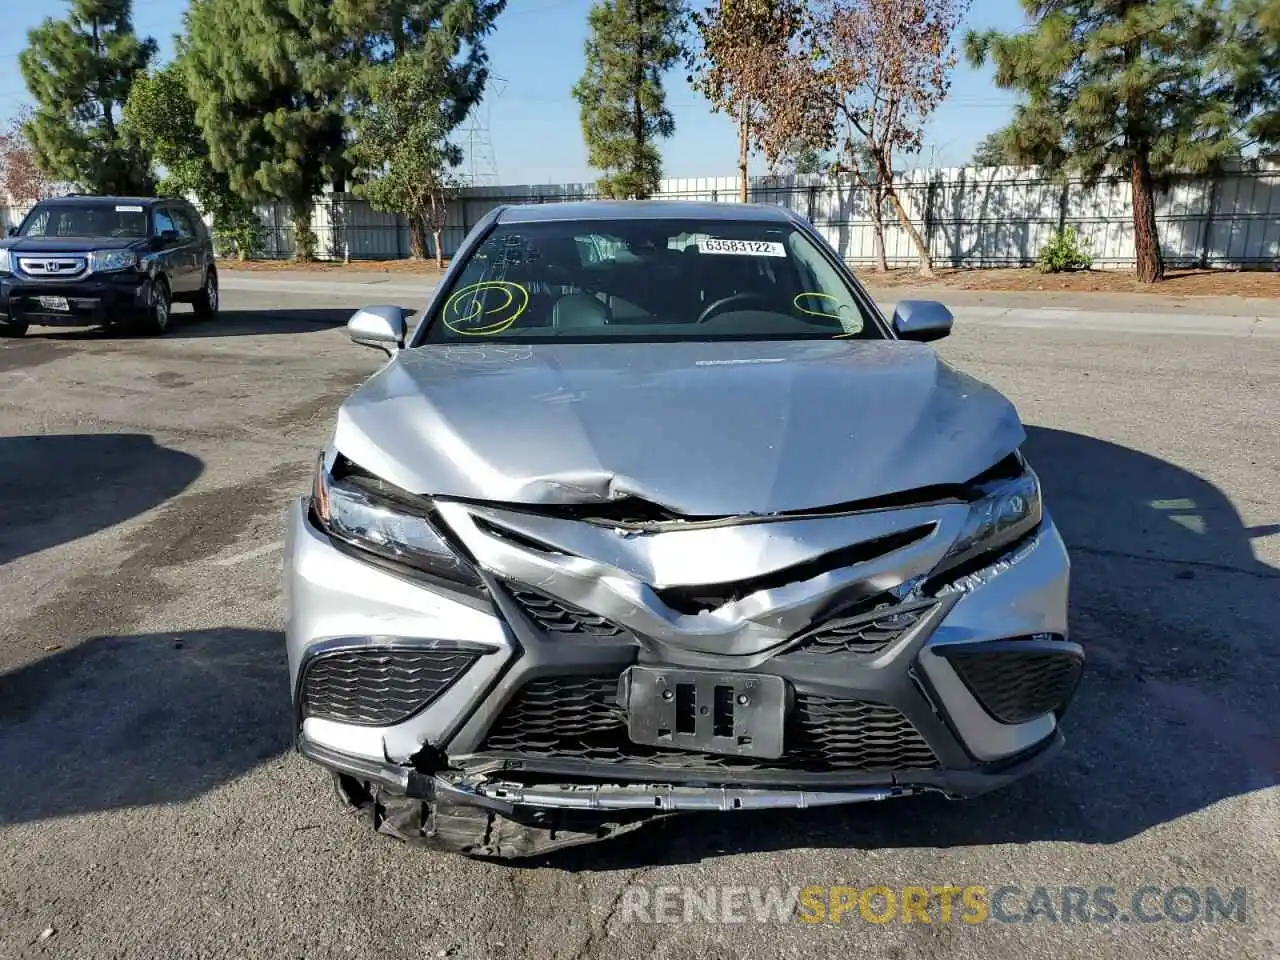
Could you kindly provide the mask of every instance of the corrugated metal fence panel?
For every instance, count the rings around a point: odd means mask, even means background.
[[[1268,264],[1275,266],[1280,259],[1280,171],[1272,171],[1266,174],[1228,179],[1218,184],[1212,207],[1212,219],[1208,230],[1207,265],[1214,266],[1237,264]]]
[[[1034,168],[1000,167],[905,171],[897,188],[902,203],[939,266],[1017,266],[1033,264],[1059,224],[1073,226],[1088,244],[1097,268],[1129,268],[1134,260],[1130,183],[1126,177],[1091,184],[1050,179]],[[1280,268],[1280,168],[1228,173],[1217,178],[1180,177],[1157,196],[1157,220],[1165,261],[1173,266]],[[811,174],[753,178],[748,188],[751,201],[781,205],[808,217],[847,262],[862,266],[876,262],[869,193],[844,176],[834,180]],[[410,255],[410,232],[405,218],[375,211],[365,202],[348,195],[329,195],[316,199],[311,220],[322,259],[394,259]],[[475,224],[497,205],[595,199],[600,195],[594,182],[469,188],[448,205],[448,222],[442,238],[446,255],[452,255]],[[667,179],[660,183],[659,198],[732,203],[740,197],[737,177]],[[282,204],[263,204],[256,208],[265,230],[265,255],[276,259],[294,256],[294,231],[288,208]],[[885,253],[891,267],[916,264],[915,248],[888,201],[883,211]],[[19,223],[28,206],[0,206],[0,229]]]
[[[8,228],[18,226],[30,208],[31,204],[0,205],[0,235],[7,234]]]

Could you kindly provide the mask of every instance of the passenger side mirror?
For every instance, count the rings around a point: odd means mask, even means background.
[[[383,350],[390,356],[404,347],[407,331],[406,317],[412,312],[395,305],[376,305],[364,307],[354,313],[347,325],[348,332],[353,342]]]
[[[900,339],[922,342],[934,341],[948,336],[952,329],[954,319],[950,310],[940,302],[928,300],[903,300],[895,306],[892,322],[894,330]]]

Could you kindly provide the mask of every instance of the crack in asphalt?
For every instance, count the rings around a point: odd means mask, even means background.
[[[1221,563],[1213,561],[1173,558],[1147,555],[1120,550],[1072,544],[1068,544],[1068,551],[1113,558],[1137,560],[1166,565],[1183,566],[1214,570],[1221,572],[1236,573],[1263,580],[1280,579],[1280,571],[1272,569],[1248,569],[1232,564]]]

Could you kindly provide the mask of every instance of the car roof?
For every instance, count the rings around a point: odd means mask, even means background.
[[[65,196],[49,198],[41,202],[47,204],[62,204],[73,205],[97,203],[123,203],[138,205],[153,205],[162,203],[187,202],[184,198],[176,197],[139,197],[104,195],[83,195],[75,194]]]
[[[501,208],[497,223],[526,223],[550,221],[594,221],[670,219],[789,222],[794,218],[792,212],[778,205],[658,200],[590,200],[512,205]]]

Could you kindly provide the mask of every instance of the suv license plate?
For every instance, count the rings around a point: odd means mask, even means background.
[[[776,760],[783,755],[787,691],[784,679],[774,676],[634,666],[629,669],[627,713],[630,739],[637,744]]]
[[[44,296],[40,296],[37,300],[43,309],[60,312],[69,312],[70,308],[68,300],[64,297]]]

